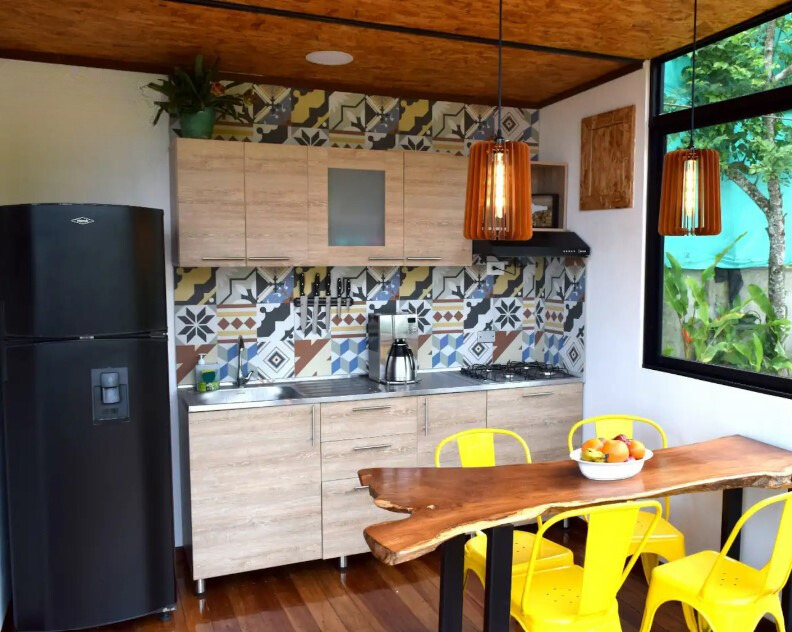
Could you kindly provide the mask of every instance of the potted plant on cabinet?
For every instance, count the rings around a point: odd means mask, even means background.
[[[182,136],[188,138],[211,138],[215,120],[218,115],[240,120],[240,114],[237,108],[243,104],[242,96],[227,94],[223,85],[217,79],[218,59],[211,68],[205,69],[203,55],[196,55],[192,73],[177,66],[167,78],[146,84],[148,88],[164,95],[165,99],[155,101],[158,111],[153,123],[155,126],[163,113],[179,118]]]

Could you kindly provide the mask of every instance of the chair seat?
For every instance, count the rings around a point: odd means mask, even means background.
[[[536,564],[537,570],[562,566],[571,566],[574,562],[574,556],[570,549],[543,538]],[[512,567],[528,564],[535,541],[534,534],[516,530],[513,533],[513,550]],[[486,563],[487,540],[485,535],[476,535],[465,544],[465,553],[468,560],[468,565],[484,569]]]
[[[684,539],[684,535],[672,524],[663,518],[659,518],[653,533],[650,535],[649,540],[654,541],[680,538]],[[639,513],[633,538],[633,542],[638,542],[643,538],[655,515],[649,512],[643,511]]]
[[[512,574],[511,611],[515,618],[525,624],[525,629],[551,629],[555,626],[573,627],[580,630],[596,630],[613,615],[618,613],[618,605],[616,599],[607,605],[607,614],[600,613],[586,621],[587,617],[579,616],[580,599],[583,592],[583,583],[584,569],[579,566],[574,565],[566,567],[549,569],[534,573],[527,598],[530,605],[529,611],[522,611],[522,601],[526,578],[526,574]]]
[[[756,602],[757,596],[765,593],[763,573],[738,561],[725,557],[720,566],[717,574],[708,586],[704,596],[708,602],[719,602],[725,605],[733,606]],[[653,572],[652,581],[664,586],[680,597],[688,596],[685,601],[695,606],[700,590],[717,559],[718,553],[714,551],[703,551],[657,567]]]

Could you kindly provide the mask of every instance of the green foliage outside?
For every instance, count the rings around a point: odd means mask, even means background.
[[[779,317],[765,292],[756,285],[748,285],[748,299],[723,308],[710,305],[707,288],[714,277],[716,267],[726,254],[746,234],[743,234],[718,254],[712,264],[701,273],[701,280],[685,273],[673,254],[667,253],[668,265],[664,270],[664,300],[673,310],[679,321],[685,359],[728,366],[767,374],[788,376],[792,369],[792,361],[787,359],[784,344],[791,328],[789,319]],[[665,349],[664,355],[674,355],[673,349]]]
[[[720,152],[723,174],[743,190],[765,215],[770,244],[768,263],[768,298],[775,314],[786,314],[786,292],[784,280],[786,214],[784,210],[783,187],[792,183],[792,120],[780,113],[696,130],[694,143],[699,147],[716,149]],[[697,56],[696,85],[696,102],[697,106],[773,89],[792,84],[792,14],[748,30],[701,49]],[[666,95],[666,100],[671,102],[668,109],[679,109],[678,105],[689,104],[692,69],[688,66],[683,68],[679,90]]]

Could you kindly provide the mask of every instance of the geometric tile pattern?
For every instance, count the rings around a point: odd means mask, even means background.
[[[241,121],[219,118],[213,135],[218,139],[239,141],[373,149],[377,150],[400,149],[419,151],[435,151],[466,155],[474,142],[493,138],[496,125],[495,107],[436,100],[398,98],[339,91],[294,88],[265,84],[225,81],[229,93],[246,96],[246,103],[240,110]],[[522,140],[530,145],[535,159],[539,142],[539,110],[505,107],[502,114],[503,135],[509,140]]]
[[[584,368],[585,344],[585,262],[578,258],[537,258],[524,264],[507,264],[502,274],[487,275],[486,262],[476,262],[470,267],[411,267],[229,268],[179,268],[175,269],[176,297],[174,330],[176,338],[177,377],[180,384],[192,384],[199,354],[206,354],[208,362],[221,364],[220,377],[231,381],[236,374],[238,336],[243,336],[249,370],[260,380],[365,373],[367,354],[366,327],[370,313],[403,313],[415,315],[422,339],[416,357],[420,368],[455,368],[478,362],[505,362],[518,359],[551,361],[579,374]],[[338,278],[351,278],[352,304],[347,308],[331,309],[329,329],[325,302],[321,300],[314,320],[314,302],[308,289],[306,329],[301,328],[300,304],[294,278],[301,271],[311,283],[318,273],[323,288],[328,278],[335,289]],[[478,343],[478,331],[495,331],[495,343]]]

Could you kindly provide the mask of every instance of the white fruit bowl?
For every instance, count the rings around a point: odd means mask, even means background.
[[[570,458],[578,463],[580,471],[585,477],[593,480],[608,481],[623,480],[634,476],[641,471],[645,462],[652,458],[653,452],[647,448],[643,459],[637,460],[626,461],[618,463],[606,463],[583,461],[581,458],[581,449],[576,449],[570,453]]]

